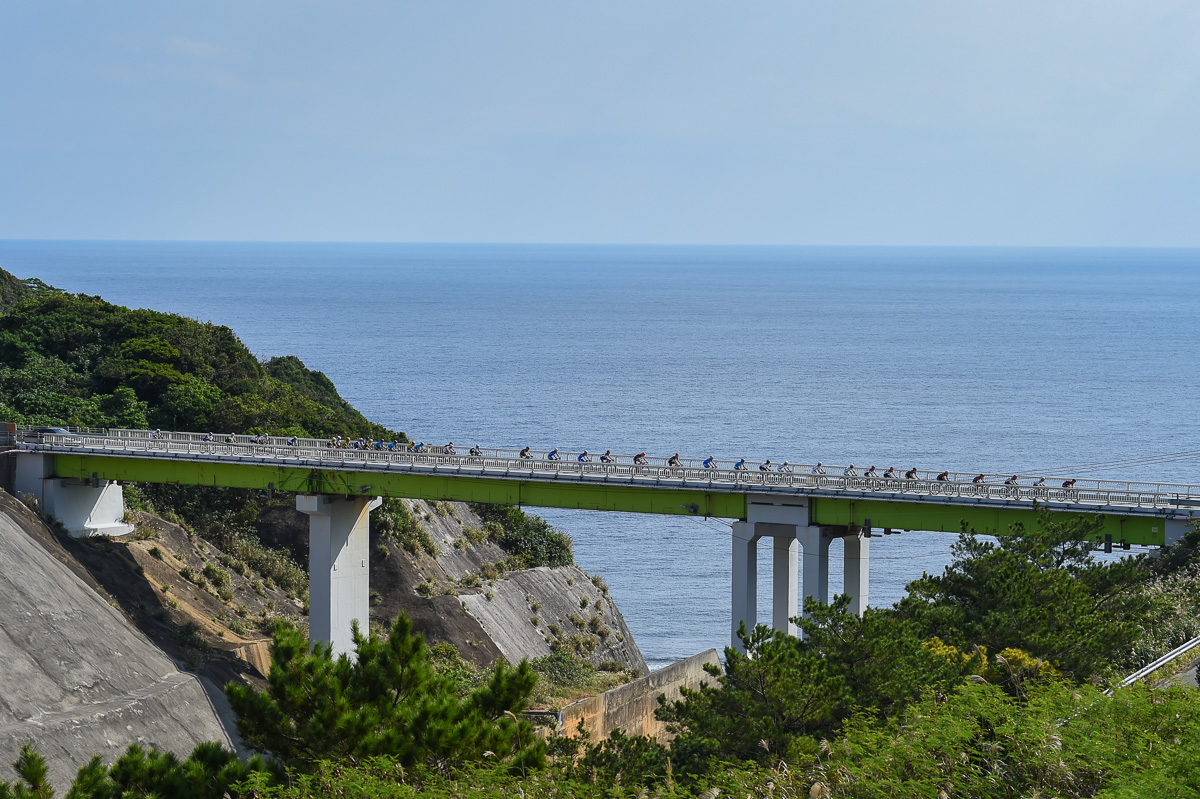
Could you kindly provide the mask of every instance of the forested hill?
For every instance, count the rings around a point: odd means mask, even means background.
[[[296,356],[283,356],[260,363],[229,328],[176,315],[118,306],[92,296],[67,294],[36,279],[21,280],[0,268],[0,420],[29,424],[92,427],[160,428],[201,431],[382,438],[404,437],[368,420],[343,399],[324,373],[307,369]]]

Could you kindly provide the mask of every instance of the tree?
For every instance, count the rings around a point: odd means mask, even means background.
[[[716,681],[697,690],[682,690],[682,700],[661,703],[656,715],[678,733],[672,748],[673,760],[690,766],[716,758],[766,761],[799,757],[815,747],[815,736],[827,736],[858,707],[880,716],[918,697],[928,686],[951,686],[973,667],[968,659],[947,657],[922,643],[913,625],[890,610],[868,610],[860,617],[848,612],[849,598],[843,595],[827,606],[810,599],[806,604],[806,616],[795,619],[804,637],[794,637],[760,625],[750,632],[739,630],[746,652],[727,648],[724,674],[714,666],[705,667]]]
[[[13,767],[20,779],[12,784],[0,782],[0,799],[53,799],[54,793],[48,779],[48,770],[44,757],[34,749],[32,743],[25,743],[22,747],[21,753]]]
[[[216,742],[198,744],[189,757],[182,761],[172,753],[133,744],[110,766],[106,766],[97,754],[78,773],[64,799],[121,799],[125,797],[171,797],[175,799],[220,799],[228,795],[236,785],[257,774],[262,777],[260,783],[278,782],[283,773],[273,769],[258,755],[245,762]],[[27,743],[14,766],[20,779],[14,784],[0,783],[0,799],[53,799],[54,792],[48,781],[48,771],[44,758]]]
[[[1113,662],[1123,657],[1138,636],[1150,603],[1141,590],[1150,573],[1142,559],[1127,559],[1113,563],[1096,563],[1090,554],[1103,523],[1103,517],[1078,516],[1065,519],[1040,510],[1039,524],[1033,529],[1018,528],[998,536],[995,544],[981,539],[972,531],[963,531],[953,549],[954,560],[939,577],[926,575],[908,586],[909,593],[898,605],[902,615],[916,624],[923,638],[936,637],[965,651],[979,645],[993,652],[1012,647],[1056,663],[1064,672],[1080,680],[1111,670]]]
[[[424,638],[414,632],[407,615],[400,614],[386,640],[354,630],[356,657],[333,656],[328,645],[318,642],[310,653],[308,643],[298,631],[281,628],[274,635],[268,686],[261,692],[234,682],[225,689],[238,719],[238,731],[249,746],[271,754],[293,769],[310,770],[321,760],[345,760],[356,763],[373,756],[389,756],[405,767],[422,764],[439,768],[495,756],[519,770],[541,767],[545,761],[545,744],[534,738],[530,724],[516,715],[523,710],[536,682],[536,675],[526,661],[514,668],[498,662],[488,682],[460,700],[452,681],[432,671]]]

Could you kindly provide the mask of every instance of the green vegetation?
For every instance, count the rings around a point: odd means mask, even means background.
[[[382,505],[372,513],[372,527],[383,536],[393,538],[410,554],[415,555],[422,551],[433,557],[439,554],[438,548],[425,528],[419,524],[401,499],[384,498]]]
[[[17,279],[0,269],[0,416],[24,424],[59,424],[84,427],[161,427],[170,429],[263,432],[286,435],[393,437],[398,434],[369,422],[340,397],[325,375],[306,369],[298,359],[284,356],[261,364],[228,328],[150,310],[132,310],[83,295],[72,295]]]
[[[530,515],[513,506],[471,503],[469,508],[485,522],[484,530],[492,540],[511,555],[510,568],[531,568],[541,566],[564,566],[574,564],[572,542],[569,536],[539,517]]]
[[[1131,656],[1130,625],[1171,628],[1156,641],[1164,648],[1189,627],[1177,619],[1193,614],[1200,599],[1200,532],[1193,532],[1159,559],[1100,564],[1070,538],[1087,530],[1084,521],[1057,526],[1044,517],[1042,526],[987,544],[968,532],[961,535],[954,562],[938,577],[924,576],[897,607],[850,615],[844,596],[827,605],[809,602],[798,639],[759,627],[742,633],[746,654],[729,649],[725,671],[711,670],[712,684],[660,705],[658,715],[678,734],[669,748],[650,738],[617,734],[593,743],[586,734],[537,742],[518,714],[536,691],[594,685],[603,675],[564,649],[545,659],[483,673],[444,644],[430,650],[402,616],[385,639],[357,636],[357,661],[333,657],[320,645],[312,653],[296,630],[277,628],[269,684],[262,693],[242,684],[227,688],[245,740],[278,760],[275,772],[261,762],[236,767],[216,749],[204,755],[215,764],[152,769],[134,792],[193,796],[286,797],[353,795],[435,798],[511,795],[548,798],[769,796],[880,799],[887,797],[1200,797],[1200,691],[1139,686],[1106,695],[1100,688]],[[0,788],[0,797],[48,795],[31,749],[17,762],[18,783]],[[74,796],[116,796],[87,786],[126,779],[97,767],[77,781]],[[1091,632],[1051,611],[1059,596],[1076,615],[1107,607],[1087,620]],[[165,763],[165,755],[131,750],[132,762]],[[163,788],[183,772],[197,781]],[[243,781],[235,784],[219,774],[226,767]],[[1036,597],[1052,612],[1032,611]]]
[[[407,617],[401,614],[385,640],[355,631],[356,658],[332,657],[328,646],[318,643],[310,654],[308,641],[296,630],[278,630],[271,649],[272,663],[266,690],[259,692],[243,684],[231,683],[225,691],[238,718],[238,729],[244,741],[258,751],[269,753],[294,769],[310,770],[323,760],[361,762],[364,758],[386,756],[404,769],[419,765],[444,769],[490,757],[508,762],[515,771],[542,767],[545,761],[545,744],[533,736],[531,725],[515,716],[523,710],[537,678],[525,662],[514,668],[498,663],[486,683],[461,699],[455,682],[432,669],[423,637],[414,633]]]
[[[233,753],[212,742],[198,744],[186,760],[181,761],[173,754],[132,744],[111,766],[106,766],[98,755],[78,771],[68,799],[119,799],[123,797],[169,796],[184,799],[223,799],[254,774],[277,782],[283,775],[257,755],[244,763]],[[15,784],[0,783],[0,799],[52,799],[54,792],[48,782],[45,760],[27,743],[14,767],[20,777]]]

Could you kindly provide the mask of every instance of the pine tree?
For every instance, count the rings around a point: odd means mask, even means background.
[[[238,730],[248,745],[272,755],[291,768],[308,771],[320,760],[359,762],[371,756],[388,756],[404,767],[420,764],[442,768],[490,757],[506,759],[517,769],[537,768],[545,763],[545,744],[534,738],[531,725],[517,716],[525,707],[536,681],[536,672],[525,662],[514,668],[498,662],[488,683],[461,700],[452,682],[432,670],[424,638],[415,632],[409,619],[401,613],[386,640],[354,630],[356,657],[333,656],[328,644],[318,643],[309,651],[308,643],[298,631],[278,628],[272,644],[272,665],[265,691],[231,683],[225,690],[238,717]]]

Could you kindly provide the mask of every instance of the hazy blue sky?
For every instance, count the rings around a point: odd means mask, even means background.
[[[1200,4],[1195,0],[983,1],[817,0],[543,2],[428,0],[405,2],[0,0],[0,238],[71,238],[714,243],[1200,245]]]

